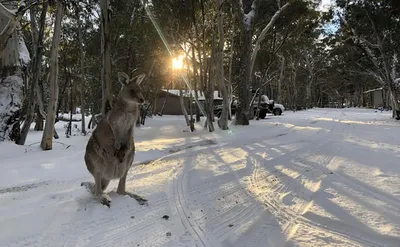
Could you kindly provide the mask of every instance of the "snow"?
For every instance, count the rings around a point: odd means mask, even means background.
[[[135,165],[128,174],[127,189],[149,199],[149,206],[140,206],[135,200],[115,194],[118,181],[113,181],[107,190],[112,199],[111,208],[99,205],[79,183],[93,179],[86,169],[83,158],[88,136],[63,137],[63,123],[56,124],[60,138],[55,144],[53,150],[44,152],[39,149],[41,132],[30,131],[26,146],[17,146],[8,142],[0,143],[0,242],[5,246],[246,246],[400,246],[400,169],[399,122],[390,119],[390,113],[364,109],[316,109],[294,113],[288,112],[281,116],[273,116],[261,121],[251,121],[251,126],[231,126],[229,131],[206,132],[198,124],[196,133],[187,132],[183,117],[175,116],[155,117],[146,121],[147,125],[135,129],[136,150]]]
[[[251,26],[252,21],[255,15],[255,10],[252,5],[252,9],[249,13],[245,14],[244,13],[244,17],[243,21],[247,29],[249,29]]]
[[[21,34],[20,36],[19,34],[18,39],[18,47],[19,57],[20,61],[23,66],[27,66],[28,65],[30,61],[30,57],[29,52],[26,45],[24,40]]]

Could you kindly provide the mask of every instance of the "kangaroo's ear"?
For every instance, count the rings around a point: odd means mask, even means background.
[[[120,83],[124,86],[128,84],[129,82],[129,77],[126,73],[122,72],[118,72],[118,79]]]
[[[138,76],[136,80],[137,85],[140,85],[143,81],[146,75],[147,74],[142,74]]]

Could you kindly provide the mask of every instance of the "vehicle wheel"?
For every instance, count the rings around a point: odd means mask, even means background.
[[[273,114],[276,116],[277,115],[281,115],[282,114],[282,110],[278,108],[277,108],[273,110]]]

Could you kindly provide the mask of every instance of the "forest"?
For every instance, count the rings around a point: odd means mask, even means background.
[[[142,0],[123,1],[101,0],[49,0],[45,1],[31,0],[26,1],[0,0],[0,65],[1,69],[0,86],[0,141],[14,141],[17,145],[24,145],[32,122],[36,131],[43,131],[40,147],[44,150],[52,150],[52,141],[61,134],[55,131],[54,124],[58,121],[72,121],[72,114],[82,114],[81,133],[85,134],[111,109],[120,89],[117,79],[117,72],[126,72],[132,79],[145,74],[141,88],[146,101],[141,107],[141,119],[136,125],[145,124],[145,118],[158,114],[156,104],[160,91],[179,90],[181,96],[186,93],[194,103],[189,112],[182,108],[187,125],[194,131],[194,122],[206,119],[205,128],[211,132],[217,128],[229,130],[228,121],[233,118],[235,125],[252,125],[251,121],[260,119],[253,116],[251,107],[255,99],[252,93],[264,94],[278,103],[282,103],[288,110],[297,111],[318,107],[370,107],[368,90],[379,89],[386,93],[381,108],[391,110],[393,118],[400,119],[400,65],[398,55],[400,51],[400,4],[394,0],[337,0],[328,8],[321,8],[321,0]],[[222,112],[219,117],[214,116],[214,90],[222,97]],[[234,97],[237,101],[235,114],[231,114],[231,104]],[[205,97],[204,104],[199,104],[199,94]],[[71,119],[61,117],[63,113],[71,113]],[[90,122],[85,122],[85,116],[92,116]]]

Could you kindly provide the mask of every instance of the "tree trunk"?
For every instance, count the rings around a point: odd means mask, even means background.
[[[188,114],[186,110],[184,102],[183,93],[182,89],[179,89],[180,104],[182,112],[182,113],[184,116],[187,126],[190,126],[190,123]]]
[[[44,88],[43,87],[43,81],[41,80],[40,79],[38,84],[37,99],[37,106],[38,104],[37,115],[35,121],[35,131],[43,131],[44,129],[44,121],[46,117],[46,114],[44,110],[43,95]]]
[[[81,115],[82,119],[81,124],[81,133],[86,136],[85,121],[85,110],[86,106],[85,101],[85,76],[84,63],[85,59],[84,52],[83,43],[82,30],[80,16],[78,6],[76,9],[76,17],[78,25],[78,37],[80,52],[80,93],[81,111]]]
[[[100,0],[101,16],[101,41],[102,63],[102,112],[103,118],[107,112],[111,109],[112,105],[112,93],[111,88],[112,90],[111,77],[111,52],[110,31],[110,27],[109,27],[111,16],[109,12],[109,4],[110,6],[109,0]]]
[[[194,127],[195,119],[193,117],[193,110],[192,97],[192,93],[190,92],[189,104],[189,108],[190,122],[190,128],[191,132],[194,132],[195,130],[195,125]]]
[[[22,128],[20,137],[16,144],[24,145],[34,116],[35,106],[35,97],[38,101],[40,95],[39,92],[39,79],[41,75],[41,69],[43,54],[43,40],[48,3],[47,2],[43,4],[39,25],[39,31],[36,24],[35,7],[30,9],[31,28],[34,56],[33,54],[32,66],[31,68],[33,77],[31,83],[31,87],[28,105],[27,110],[27,115],[24,124]]]
[[[71,96],[70,101],[71,99],[71,105],[70,110],[72,114],[76,114],[77,106],[77,92],[76,83],[74,83],[76,82],[72,83],[71,90]]]
[[[169,88],[168,86],[166,93],[167,91],[166,97],[164,99],[163,104],[161,108],[159,113],[157,114],[160,116],[162,116],[165,108],[165,106],[169,97]]]
[[[193,91],[194,89],[194,94],[195,102],[198,102],[198,78],[197,63],[194,46],[193,45],[191,50],[192,56],[193,74],[194,86]],[[196,122],[200,122],[200,110],[198,106],[196,104]],[[193,104],[191,103],[190,103],[191,105]]]
[[[37,109],[36,112],[35,125],[34,130],[37,131],[43,131],[44,129],[44,118],[42,114],[41,114],[39,109]]]
[[[276,100],[277,98],[277,102],[281,103],[282,97],[282,83],[284,79],[285,65],[285,58],[282,54],[280,57],[281,59],[280,74],[278,82],[278,90]]]
[[[19,127],[19,121],[21,117],[21,109],[23,100],[24,75],[27,66],[29,62],[29,53],[25,43],[21,32],[17,30],[21,16],[10,14],[10,11],[15,11],[16,6],[4,4],[0,5],[0,26],[5,28],[1,30],[0,45],[0,72],[1,76],[0,81],[0,141],[9,140],[15,141],[19,139],[20,132]]]
[[[216,78],[218,82],[219,89],[222,95],[223,101],[222,110],[221,115],[218,121],[218,125],[220,129],[225,130],[229,129],[228,127],[229,103],[229,99],[224,76],[224,68],[223,64],[224,60],[224,36],[223,21],[222,4],[222,0],[216,0],[217,4],[217,24],[219,37],[219,41],[217,50],[216,59]]]
[[[241,50],[240,69],[238,81],[238,100],[235,119],[235,125],[249,125],[249,113],[248,109],[249,101],[249,94],[250,76],[249,78],[250,71],[251,49],[251,45],[253,33],[251,29],[246,29],[242,35]]]
[[[251,62],[252,42],[253,34],[253,19],[255,15],[256,7],[254,1],[249,1],[243,2],[241,7],[239,3],[239,0],[233,2],[235,11],[236,11],[235,15],[240,27],[240,44],[237,45],[239,49],[237,53],[240,57],[234,60],[240,60],[239,64],[240,68],[237,80],[238,88],[238,95],[236,112],[235,121],[235,125],[249,125],[249,113],[248,109],[249,101],[250,72]]]
[[[256,115],[256,120],[260,120],[260,119],[261,103],[263,91],[263,87],[261,87],[259,93],[257,106]]]
[[[60,41],[61,31],[61,23],[63,16],[63,5],[59,0],[55,3],[57,7],[55,20],[53,36],[51,51],[50,60],[50,74],[49,78],[50,82],[50,96],[47,113],[46,121],[41,143],[41,148],[44,150],[52,150],[52,139],[54,132],[55,116],[56,114],[55,109],[57,108],[58,96],[58,54]]]
[[[297,86],[297,63],[296,58],[291,57],[291,65],[292,73],[291,77],[292,83],[292,90],[293,90],[291,98],[292,104],[292,108],[294,112],[297,110],[297,91],[298,93]]]
[[[229,75],[227,88],[228,88],[229,103],[228,108],[228,120],[232,120],[232,110],[233,96],[232,79],[232,68],[233,64],[234,46],[232,41],[231,56],[230,54],[229,69]]]

